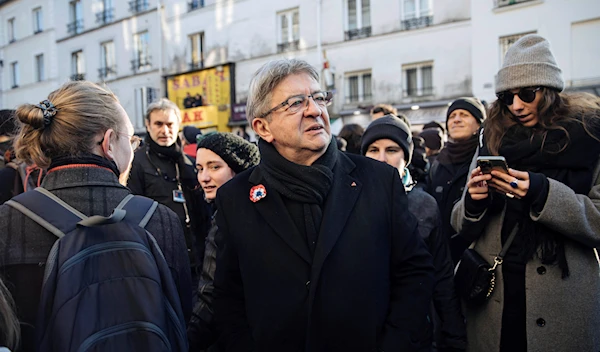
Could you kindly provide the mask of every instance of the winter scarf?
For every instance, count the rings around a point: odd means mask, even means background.
[[[437,159],[441,164],[446,165],[451,165],[456,164],[461,165],[471,161],[475,152],[477,147],[478,137],[479,134],[475,134],[468,139],[464,141],[458,142],[448,142],[438,155]]]
[[[267,182],[279,193],[284,197],[303,205],[304,217],[307,239],[311,242],[316,242],[322,219],[322,208],[333,182],[333,169],[337,160],[338,153],[336,141],[333,137],[324,154],[310,166],[306,166],[293,163],[280,155],[272,144],[261,139],[258,144],[261,156],[260,167]]]
[[[561,130],[549,130],[545,136],[538,130],[517,124],[509,128],[504,136],[499,151],[499,155],[505,156],[508,166],[517,170],[543,174],[547,177],[565,184],[578,194],[588,194],[591,188],[593,173],[600,151],[600,143],[587,133],[579,119],[578,121],[565,121],[557,123],[568,131],[568,139],[565,132]],[[543,225],[533,221],[529,218],[530,207],[521,200],[511,199],[506,202],[507,206],[507,215],[503,227],[503,232],[511,229],[504,229],[508,218],[514,223],[515,221],[520,225],[519,234],[523,239],[522,258],[529,260],[537,253],[544,264],[550,264],[557,263],[561,269],[563,278],[569,276],[568,264],[566,260],[563,235]],[[490,155],[485,145],[479,155]],[[493,209],[502,209],[494,205]]]
[[[178,137],[177,141],[170,146],[167,147],[158,145],[153,139],[148,136],[145,141],[147,142],[151,151],[160,155],[163,155],[175,161],[179,160],[182,156],[181,142]]]

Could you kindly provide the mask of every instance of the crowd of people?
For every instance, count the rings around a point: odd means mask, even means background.
[[[181,128],[181,112],[175,103],[163,98],[149,105],[145,116],[146,138],[139,138],[116,96],[102,86],[86,81],[67,82],[41,102],[1,111],[0,220],[0,351],[305,351],[440,351],[600,351],[600,202],[600,98],[587,94],[563,93],[564,82],[547,40],[537,35],[526,35],[510,47],[496,78],[497,99],[487,106],[475,97],[458,97],[448,107],[445,126],[434,121],[415,132],[408,118],[386,103],[373,107],[369,126],[347,125],[333,137],[328,112],[333,93],[321,90],[317,70],[302,60],[283,59],[267,63],[252,75],[247,102],[248,123],[259,139],[254,144],[232,133],[214,132],[204,134],[192,127]],[[457,269],[476,275],[464,255],[475,253],[495,276],[484,301],[474,302],[454,276]],[[508,167],[485,168],[478,157],[498,159]]]

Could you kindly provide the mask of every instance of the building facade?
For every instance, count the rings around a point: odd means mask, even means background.
[[[227,111],[231,117],[229,127],[243,124],[243,110],[252,74],[267,61],[283,57],[293,57],[305,60],[317,67],[322,75],[322,85],[335,93],[330,115],[335,119],[334,134],[346,123],[368,124],[370,107],[378,103],[393,104],[417,126],[432,120],[444,121],[448,103],[460,96],[475,95],[486,101],[494,100],[494,77],[501,63],[503,52],[521,35],[535,32],[548,38],[564,73],[568,88],[598,92],[600,65],[595,64],[600,54],[600,2],[593,0],[570,2],[559,0],[385,0],[281,0],[276,2],[265,0],[79,0],[63,1],[41,0],[0,1],[0,16],[2,37],[0,75],[3,108],[41,99],[65,80],[84,79],[104,83],[116,93],[138,132],[144,132],[143,113],[149,101],[168,94],[168,78],[214,69],[218,74],[227,68],[231,85],[230,99],[213,107],[221,113]],[[42,8],[43,15],[36,17],[37,8]]]

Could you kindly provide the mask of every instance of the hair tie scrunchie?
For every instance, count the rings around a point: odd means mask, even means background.
[[[49,126],[52,122],[55,115],[57,114],[58,110],[48,99],[41,101],[39,104],[35,105],[37,107],[42,110],[43,114],[44,127],[45,127]]]

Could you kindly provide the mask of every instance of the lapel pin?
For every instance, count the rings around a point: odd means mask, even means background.
[[[352,182],[351,187],[356,187],[357,186],[356,182]]]
[[[253,187],[252,187],[250,191],[250,200],[255,203],[264,198],[265,198],[267,193],[265,187],[261,184],[258,185]]]

